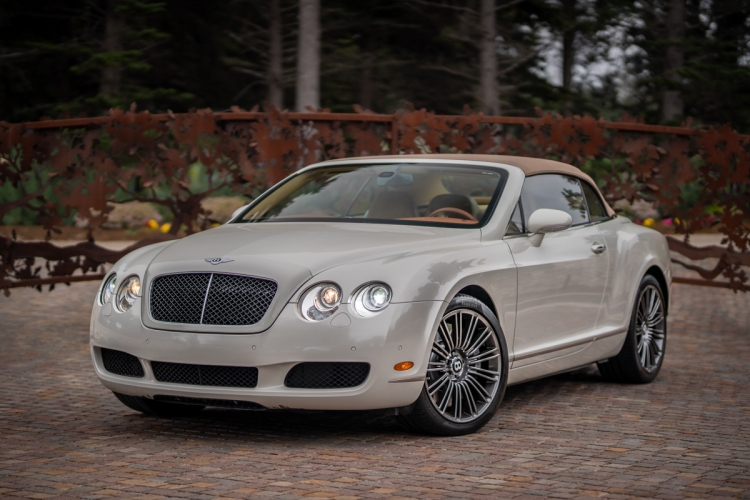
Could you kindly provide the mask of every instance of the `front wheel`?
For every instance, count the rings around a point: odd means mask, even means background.
[[[428,434],[452,436],[475,432],[485,425],[495,413],[504,395],[508,373],[508,359],[507,348],[497,318],[487,306],[474,297],[459,295],[452,300],[443,316],[431,347],[425,383],[411,413],[398,417],[409,430]]]
[[[606,380],[624,383],[649,383],[655,379],[661,368],[665,355],[667,333],[666,308],[663,291],[658,281],[652,275],[646,275],[640,285],[634,306],[628,332],[623,347],[618,355],[598,364],[599,371]]]

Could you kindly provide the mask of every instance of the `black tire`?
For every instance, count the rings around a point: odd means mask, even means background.
[[[205,406],[180,404],[157,401],[141,397],[126,395],[114,392],[113,393],[119,401],[131,409],[151,416],[166,417],[182,417],[195,415],[202,410]]]
[[[492,369],[497,372],[497,378],[493,396],[488,403],[486,398],[480,402],[484,405],[482,412],[474,420],[466,422],[451,421],[440,413],[428,392],[429,376],[425,383],[421,392],[410,413],[398,416],[398,419],[408,432],[445,436],[454,436],[463,435],[475,432],[480,429],[493,417],[503,398],[507,382],[508,372],[508,353],[505,339],[496,316],[485,304],[473,297],[465,295],[458,295],[450,303],[442,319],[450,317],[451,313],[462,310],[471,311],[482,317],[491,328],[496,348],[500,351],[497,359],[497,366]],[[473,396],[459,391],[459,399]],[[470,363],[466,362],[464,376],[471,367]],[[486,341],[480,342],[481,347],[491,340],[489,336]],[[483,336],[488,330],[478,334],[479,337]],[[461,406],[458,406],[458,414],[461,415]],[[474,395],[479,395],[479,391],[474,390]],[[472,409],[467,406],[468,412]]]
[[[666,305],[662,288],[658,281],[652,275],[645,275],[638,289],[631,314],[631,319],[627,335],[622,348],[618,355],[598,364],[598,368],[602,376],[609,381],[621,383],[650,383],[655,379],[659,372],[663,363],[667,340]],[[639,340],[642,333],[639,333],[637,317],[642,298],[650,290],[655,290],[662,305],[663,320],[661,326],[664,334],[660,333],[661,349],[660,355],[652,367],[645,366],[638,353]]]

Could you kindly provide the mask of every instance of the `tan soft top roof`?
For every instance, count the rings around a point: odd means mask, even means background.
[[[595,189],[604,203],[607,213],[611,216],[615,215],[614,211],[608,204],[606,200],[602,195],[593,179],[576,167],[568,164],[552,160],[537,158],[497,155],[463,154],[415,154],[413,155],[390,155],[374,156],[340,159],[331,161],[366,160],[400,159],[406,161],[410,159],[475,161],[486,162],[510,165],[520,168],[527,177],[545,173],[560,173],[584,179]]]

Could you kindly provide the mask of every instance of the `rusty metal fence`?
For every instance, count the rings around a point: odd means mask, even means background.
[[[0,122],[0,187],[5,187],[0,203],[0,223],[8,212],[23,207],[49,232],[57,232],[75,216],[88,227],[88,240],[64,248],[47,241],[21,241],[14,236],[0,238],[0,287],[8,294],[13,287],[50,285],[102,278],[105,265],[141,246],[201,230],[213,221],[200,202],[217,193],[233,193],[251,198],[294,171],[318,160],[366,155],[427,153],[432,152],[502,154],[553,158],[576,165],[594,175],[608,201],[645,199],[674,221],[675,236],[668,237],[670,248],[681,257],[673,260],[694,276],[674,278],[678,282],[750,291],[746,269],[750,263],[750,138],[725,126],[706,130],[646,125],[626,116],[618,123],[588,117],[539,114],[535,117],[488,117],[481,114],[443,116],[422,110],[409,109],[389,115],[365,113],[356,108],[358,113],[292,113],[276,110],[215,112],[205,109],[177,115],[113,109],[107,117],[54,120],[15,124]],[[168,233],[149,236],[121,251],[108,250],[94,242],[93,233],[105,223],[113,204],[129,201],[151,202],[170,214],[171,228]],[[697,247],[690,243],[690,235],[710,227],[724,235],[722,245]],[[199,189],[190,186],[190,166],[201,165],[207,182]]]

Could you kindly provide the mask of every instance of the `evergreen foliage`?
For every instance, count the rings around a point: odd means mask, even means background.
[[[206,107],[221,111],[236,105],[248,110],[269,100],[269,45],[272,0],[228,0],[220,3],[197,0],[7,0],[0,8],[0,119],[13,122],[36,120],[43,116],[101,115],[113,106],[127,107],[133,102],[154,112]],[[744,133],[750,130],[750,0],[496,0],[498,87],[502,115],[533,115],[535,107],[567,114],[591,114],[616,120],[624,111],[653,123],[678,124],[690,115],[701,125],[728,123]],[[480,0],[322,0],[321,106],[336,111],[351,111],[353,103],[376,112],[391,112],[409,103],[445,114],[460,114],[466,106],[481,110],[479,99]],[[282,39],[282,85],[284,107],[293,109],[297,30],[297,3],[293,0],[277,0]],[[663,95],[668,90],[678,91],[684,104],[683,114],[666,122],[662,117]],[[684,34],[677,43],[668,33],[668,16],[677,1],[684,9]],[[668,47],[678,47],[685,64],[670,73],[665,54]]]

